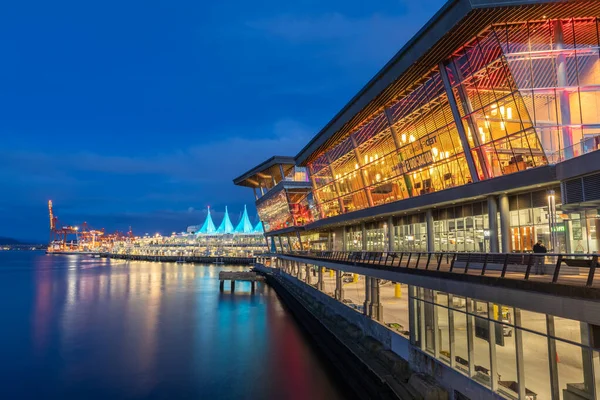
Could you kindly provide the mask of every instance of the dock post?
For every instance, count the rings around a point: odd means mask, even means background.
[[[235,280],[231,280],[231,292],[234,292],[235,290]]]
[[[251,281],[251,293],[254,293],[255,291],[255,281]]]
[[[219,285],[220,287],[220,292],[223,292],[224,290],[224,280],[221,280]]]

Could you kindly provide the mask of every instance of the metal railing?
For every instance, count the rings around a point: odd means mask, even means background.
[[[448,272],[453,273],[542,282],[590,287],[594,287],[596,270],[598,266],[598,254],[532,253],[503,253],[431,252],[369,252],[365,251],[353,252],[329,251],[297,251],[284,253],[281,255],[300,256],[306,258],[318,259],[367,267],[391,267]],[[600,286],[597,279],[596,284]]]

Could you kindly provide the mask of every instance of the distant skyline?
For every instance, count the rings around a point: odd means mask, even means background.
[[[3,78],[0,93],[0,183],[3,195],[0,199],[0,236],[44,242],[48,236],[47,200],[53,199],[56,214],[64,224],[87,224],[110,231],[132,228],[135,233],[181,231],[204,220],[206,207],[210,205],[219,221],[226,204],[235,223],[245,203],[254,223],[256,215],[252,191],[232,185],[232,179],[272,155],[295,155],[349,100],[412,37],[445,1],[321,1],[268,2],[241,2],[139,1],[90,3],[74,1],[43,2],[35,1],[8,2],[0,15],[3,59],[0,68]]]

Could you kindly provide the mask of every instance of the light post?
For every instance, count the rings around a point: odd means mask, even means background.
[[[547,198],[548,202],[548,218],[550,233],[550,241],[549,245],[551,252],[555,252],[556,238],[556,215],[555,190],[548,190],[548,194]]]

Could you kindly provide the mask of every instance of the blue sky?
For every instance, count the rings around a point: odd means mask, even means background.
[[[3,3],[0,14],[1,53],[0,72],[0,215],[0,236],[43,241],[48,237],[47,200],[53,199],[56,213],[63,223],[76,224],[86,221],[95,228],[126,230],[131,225],[136,233],[179,231],[204,219],[207,204],[216,211],[216,221],[227,204],[235,221],[245,203],[255,218],[251,190],[233,186],[231,179],[272,155],[295,155],[442,5],[444,1],[303,1],[285,2],[268,0],[261,2],[229,1],[212,2],[192,1],[23,1]]]

